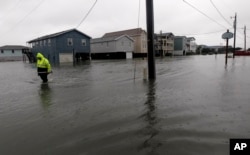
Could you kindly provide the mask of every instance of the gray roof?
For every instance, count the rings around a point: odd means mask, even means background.
[[[30,48],[25,46],[19,45],[7,45],[0,47],[1,50],[17,50],[28,49]]]
[[[158,36],[174,36],[174,34],[170,32],[169,33],[165,33],[155,34]]]
[[[184,36],[176,36],[173,38],[185,38],[186,39],[188,37]]]
[[[107,42],[114,41],[118,40],[123,37],[126,37],[133,41],[134,41],[132,38],[127,35],[120,35],[122,36],[117,36],[109,37],[99,38],[93,39],[92,38],[91,43],[96,43]]]
[[[193,37],[181,36],[176,36],[173,38],[184,38],[190,41],[195,41],[195,38]]]
[[[195,41],[195,38],[193,37],[188,37],[187,39],[191,41]]]
[[[142,35],[140,34],[144,32],[145,34],[146,32],[146,31],[140,28],[134,28],[136,29],[132,29],[120,31],[112,32],[104,34],[103,38],[106,37],[111,37],[125,35],[131,36]]]
[[[29,41],[27,42],[30,43],[34,42],[48,39],[56,37],[64,34],[72,31],[77,31],[77,32],[82,34],[83,35],[87,36],[88,38],[92,38],[91,37],[81,32],[76,29],[69,29],[71,30],[67,30],[52,34],[43,36]]]

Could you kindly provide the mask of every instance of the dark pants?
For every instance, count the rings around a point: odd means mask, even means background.
[[[44,83],[48,82],[48,77],[47,79],[48,73],[47,72],[47,68],[39,68],[37,69],[38,73],[38,74],[43,81]]]
[[[48,75],[47,73],[40,73],[39,75],[41,79],[42,79],[44,83],[48,82],[47,74]]]

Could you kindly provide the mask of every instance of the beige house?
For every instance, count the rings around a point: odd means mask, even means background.
[[[140,28],[134,28],[136,29],[132,29],[120,31],[112,32],[104,34],[103,38],[110,37],[118,36],[127,35],[133,39],[134,41],[134,49],[133,53],[138,55],[142,54],[146,54],[147,52],[147,35],[146,31]]]
[[[172,55],[174,50],[174,34],[172,33],[159,33],[161,34],[156,34],[156,47],[155,45],[156,54],[159,55],[163,56],[168,55]]]

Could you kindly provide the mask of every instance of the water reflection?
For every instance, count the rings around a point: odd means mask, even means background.
[[[39,97],[40,95],[41,103],[44,109],[48,109],[52,104],[51,99],[51,87],[50,89],[49,84],[45,84],[43,82],[40,86]]]
[[[139,146],[139,151],[145,151],[150,155],[154,155],[158,154],[157,152],[157,148],[159,148],[162,144],[158,141],[157,141],[156,137],[159,133],[159,129],[157,127],[158,120],[157,115],[156,108],[157,108],[155,104],[156,96],[155,92],[156,88],[156,84],[154,80],[150,81],[148,81],[147,85],[148,85],[147,89],[148,89],[147,95],[147,99],[145,103],[146,109],[146,111],[142,116],[146,123],[146,125],[142,130],[143,137],[147,137],[146,138],[142,144],[143,145]]]

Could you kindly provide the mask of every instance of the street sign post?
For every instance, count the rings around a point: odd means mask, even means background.
[[[232,38],[233,38],[234,34],[233,36],[233,33],[229,32],[229,30],[226,30],[228,31],[222,34],[222,39],[226,39],[226,52],[225,61],[225,65],[227,65],[228,53],[228,40]]]

